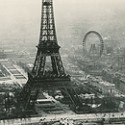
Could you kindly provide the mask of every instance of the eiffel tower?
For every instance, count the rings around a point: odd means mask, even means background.
[[[80,101],[78,96],[75,91],[72,87],[73,86],[71,81],[70,79],[70,75],[67,75],[65,72],[61,58],[59,51],[60,47],[58,44],[56,34],[54,18],[53,7],[53,0],[42,0],[42,12],[41,25],[40,34],[39,43],[37,47],[38,50],[37,51],[36,57],[32,71],[29,73],[28,74],[28,80],[24,87],[23,88],[22,92],[20,94],[20,99],[23,105],[25,110],[29,110],[31,106],[33,108],[40,92],[40,89],[45,90],[58,88],[59,89],[64,88],[65,92],[66,91],[70,98],[74,106],[77,107],[81,105],[81,101]],[[49,57],[49,67],[46,66]]]

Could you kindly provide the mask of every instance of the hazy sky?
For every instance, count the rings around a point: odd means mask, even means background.
[[[54,5],[55,17],[58,34],[59,39],[62,39],[61,38],[65,33],[63,34],[64,31],[67,31],[68,35],[72,35],[71,32],[73,32],[67,28],[70,26],[74,26],[74,27],[78,32],[78,28],[80,27],[82,31],[83,29],[85,33],[86,32],[92,29],[93,30],[97,30],[101,32],[102,26],[104,30],[105,31],[114,28],[120,28],[116,26],[118,25],[116,24],[124,25],[125,23],[125,0],[54,0]],[[0,41],[6,39],[19,39],[23,40],[24,39],[28,40],[38,41],[39,35],[41,11],[41,0],[0,0]],[[82,34],[78,34],[79,37]],[[114,31],[113,29],[114,33],[115,35],[115,29]],[[62,30],[61,32],[59,31]]]

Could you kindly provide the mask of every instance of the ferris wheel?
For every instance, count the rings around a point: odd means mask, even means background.
[[[102,56],[104,48],[104,42],[102,37],[98,32],[94,31],[90,31],[86,33],[84,38],[83,41],[83,46],[85,50],[87,50],[86,45],[87,47],[87,42],[86,42],[89,35],[94,34],[98,37],[100,42],[98,48],[97,47],[95,44],[91,44],[90,47],[89,51],[87,51],[87,53],[95,55],[93,54],[97,53],[95,54],[100,58]]]

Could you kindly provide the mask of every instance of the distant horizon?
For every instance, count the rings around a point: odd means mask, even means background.
[[[110,39],[114,39],[122,41],[124,41],[125,35],[125,25],[124,27],[125,19],[125,9],[124,4],[125,6],[125,0],[69,0],[71,1],[63,0],[54,0],[54,10],[55,18],[57,33],[58,40],[60,41],[60,44],[68,44],[71,42],[76,42],[80,43],[81,42],[83,38],[85,33],[91,30],[95,30],[103,35],[103,37],[107,37]],[[0,0],[0,41],[8,39],[8,40],[19,39],[20,41],[27,40],[32,41],[37,43],[39,39],[40,26],[41,16],[41,6],[42,0],[9,0]]]

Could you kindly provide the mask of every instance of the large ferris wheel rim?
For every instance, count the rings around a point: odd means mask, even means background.
[[[104,48],[104,42],[102,37],[101,34],[96,31],[90,31],[86,33],[83,40],[83,46],[85,47],[86,40],[89,35],[91,34],[95,34],[97,37],[98,35],[98,37],[100,41],[100,56],[101,58]]]

